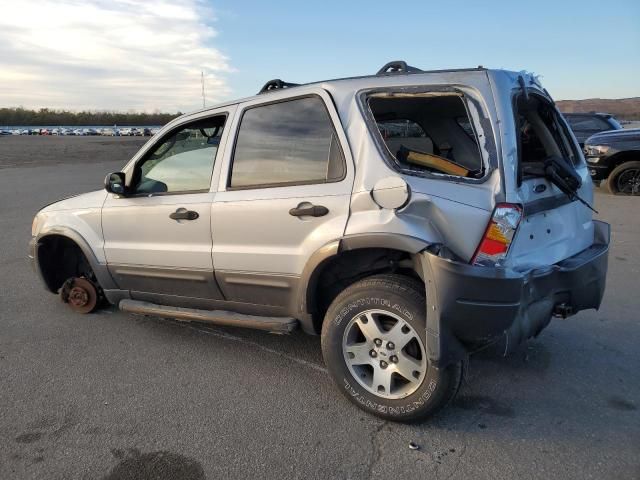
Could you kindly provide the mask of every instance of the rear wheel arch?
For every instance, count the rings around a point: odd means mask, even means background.
[[[311,256],[303,273],[300,303],[301,310],[310,318],[306,329],[318,335],[321,331],[325,312],[335,297],[348,286],[366,277],[382,273],[398,273],[422,281],[421,274],[414,260],[415,255],[430,245],[427,241],[402,234],[373,233],[347,236],[326,245]]]

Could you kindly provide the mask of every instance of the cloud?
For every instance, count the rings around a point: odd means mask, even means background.
[[[222,100],[231,94],[224,75],[232,70],[228,60],[213,44],[216,34],[210,23],[215,20],[215,14],[203,0],[184,0],[171,2],[140,0],[80,1],[76,0],[16,0],[3,3],[0,19],[0,106],[48,107],[52,108],[83,109],[187,111],[202,107],[200,71],[204,72],[207,104]]]

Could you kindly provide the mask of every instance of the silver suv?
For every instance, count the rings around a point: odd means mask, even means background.
[[[393,61],[374,75],[297,85],[275,80],[267,83],[258,95],[182,116],[167,125],[139,151],[123,169],[106,177],[105,189],[63,200],[43,208],[34,218],[30,256],[47,289],[84,314],[107,302],[127,312],[287,333],[299,327],[309,334],[321,334],[324,360],[339,389],[360,408],[387,419],[406,421],[428,416],[451,400],[460,386],[464,364],[471,352],[496,344],[505,354],[544,329],[554,315],[564,317],[599,306],[605,289],[610,225],[591,219],[592,183],[578,144],[544,87],[530,74],[478,68],[427,72]]]

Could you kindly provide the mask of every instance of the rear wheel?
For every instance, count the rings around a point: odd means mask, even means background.
[[[612,171],[607,180],[607,186],[611,193],[621,195],[640,195],[640,161],[629,161],[618,166]]]
[[[353,284],[343,291],[333,302],[328,310],[323,324],[322,341],[323,356],[330,372],[343,394],[363,410],[384,418],[399,421],[412,421],[434,414],[454,397],[461,383],[462,372],[461,363],[442,369],[436,369],[429,363],[425,348],[426,334],[424,285],[409,277],[398,275],[376,275]]]

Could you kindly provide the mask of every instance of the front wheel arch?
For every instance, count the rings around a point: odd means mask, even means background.
[[[57,292],[47,280],[43,271],[42,260],[47,257],[42,255],[45,251],[41,249],[48,243],[53,241],[64,242],[69,245],[73,244],[83,256],[94,274],[99,285],[104,289],[116,289],[116,285],[108,271],[106,264],[100,263],[90,246],[83,236],[75,230],[67,227],[51,227],[41,231],[37,238],[37,245],[35,251],[35,264],[47,289],[55,293]]]
[[[41,237],[38,241],[36,254],[37,258],[37,266],[41,276],[48,290],[53,293],[57,293],[67,279],[73,277],[85,276],[87,271],[93,272],[90,263],[86,257],[78,243],[66,236],[56,234],[52,234]]]

